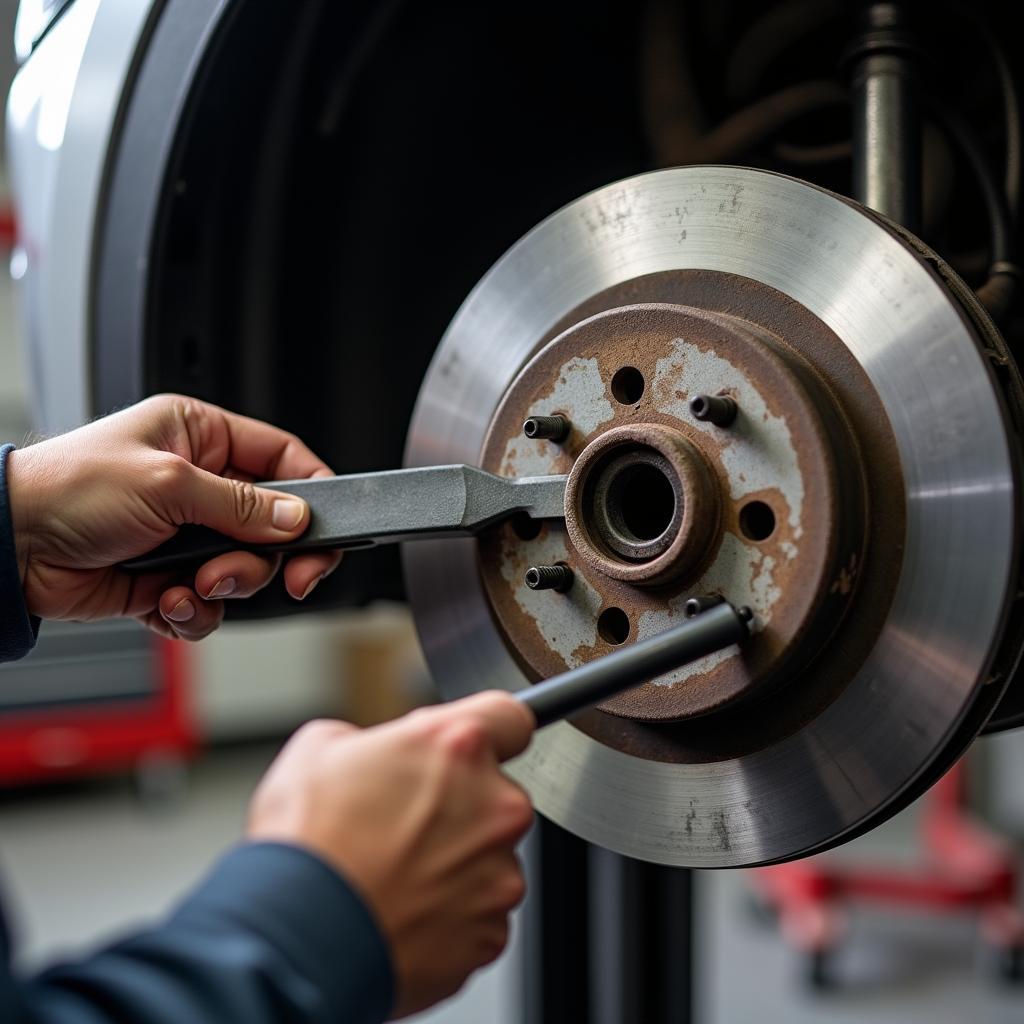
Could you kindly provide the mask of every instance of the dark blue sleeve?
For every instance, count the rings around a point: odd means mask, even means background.
[[[22,657],[34,646],[39,623],[28,615],[24,599],[21,579],[17,562],[6,480],[6,468],[7,458],[13,446],[7,445],[0,448],[0,663]]]
[[[83,962],[56,967],[33,979],[13,979],[0,964],[0,1019],[7,1024],[298,1024],[378,1024],[386,1019],[394,1002],[390,955],[373,918],[361,899],[337,873],[310,853],[284,844],[251,844],[226,855],[202,886],[163,926],[118,943]]]

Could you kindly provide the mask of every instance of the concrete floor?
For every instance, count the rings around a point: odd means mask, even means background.
[[[834,961],[835,989],[817,994],[804,985],[804,962],[768,927],[754,922],[747,906],[747,895],[740,872],[703,874],[703,903],[698,932],[706,948],[700,971],[699,1024],[746,1024],[750,1022],[778,1022],[782,1024],[1022,1024],[1024,1020],[1024,987],[1010,987],[994,979],[971,920],[882,910],[860,911],[851,914],[847,936]],[[843,855],[875,857],[890,844],[869,839],[847,848]],[[898,837],[908,831],[898,820],[887,830]],[[897,844],[904,853],[909,844]]]
[[[18,935],[19,963],[26,970],[59,956],[72,955],[160,916],[200,878],[214,858],[240,836],[247,797],[274,750],[266,745],[222,749],[207,755],[191,769],[182,798],[163,805],[141,803],[127,779],[56,789],[0,794],[0,878]],[[699,1024],[741,1024],[778,1021],[787,1024],[1020,1024],[1024,1019],[1024,993],[992,985],[981,962],[970,921],[882,913],[857,914],[836,965],[840,987],[826,996],[811,995],[800,986],[800,960],[770,931],[752,924],[744,909],[744,884],[741,872],[704,872],[698,878],[698,934],[702,951],[698,963]],[[422,1018],[423,1024],[510,1024],[518,972],[492,969],[475,980],[462,998]],[[844,856],[906,857],[914,815],[907,814],[842,851]]]

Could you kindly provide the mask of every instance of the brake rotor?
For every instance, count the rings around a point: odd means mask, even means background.
[[[541,732],[509,770],[528,788],[539,811],[586,839],[627,855],[667,864],[720,868],[778,861],[824,849],[880,822],[936,779],[980,729],[1004,689],[1009,652],[1001,643],[1017,577],[1015,456],[1000,394],[984,354],[984,319],[945,284],[916,245],[861,207],[802,182],[747,168],[689,167],[641,176],[592,193],[555,214],[513,247],[471,294],[446,334],[423,385],[410,432],[409,465],[465,461],[505,475],[569,473],[566,523],[506,524],[480,541],[409,544],[404,553],[409,594],[431,669],[449,699],[492,686],[514,690],[661,630],[683,616],[688,601],[725,599],[753,608],[755,636],[747,648],[723,651]],[[563,563],[575,574],[570,591],[532,590],[523,582],[527,567]],[[562,415],[572,428],[561,442],[524,438],[522,421],[532,415]],[[734,403],[735,418],[702,419],[701,404],[720,398]]]

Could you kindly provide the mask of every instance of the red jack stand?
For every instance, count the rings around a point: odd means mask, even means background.
[[[809,985],[819,989],[830,987],[829,957],[839,943],[844,929],[844,906],[855,901],[914,907],[945,913],[971,913],[977,917],[981,939],[999,955],[999,973],[1006,981],[1024,982],[1024,917],[1016,902],[1018,868],[1011,847],[967,814],[964,796],[965,771],[961,760],[926,795],[920,827],[921,862],[913,869],[891,869],[843,864],[826,855],[750,871],[756,907],[776,918],[783,937],[807,958]]]

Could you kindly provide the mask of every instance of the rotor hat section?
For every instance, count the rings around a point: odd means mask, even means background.
[[[756,698],[783,682],[787,669],[812,653],[842,615],[852,590],[831,587],[842,567],[859,560],[864,531],[857,451],[827,395],[764,329],[749,321],[680,305],[651,303],[614,308],[571,326],[546,346],[513,381],[494,417],[481,461],[486,469],[514,476],[568,472],[564,524],[548,523],[533,537],[506,526],[481,543],[480,566],[487,597],[509,645],[537,679],[563,672],[624,643],[637,642],[684,619],[688,602],[714,596],[754,610],[756,642],[702,660],[602,703],[600,711],[640,722],[677,722],[704,716]],[[559,445],[523,437],[517,428],[526,409],[560,412],[574,429]],[[524,585],[522,573],[538,562],[566,565],[574,574],[574,588],[559,599]],[[693,412],[693,397],[728,393],[732,413],[728,430]]]

